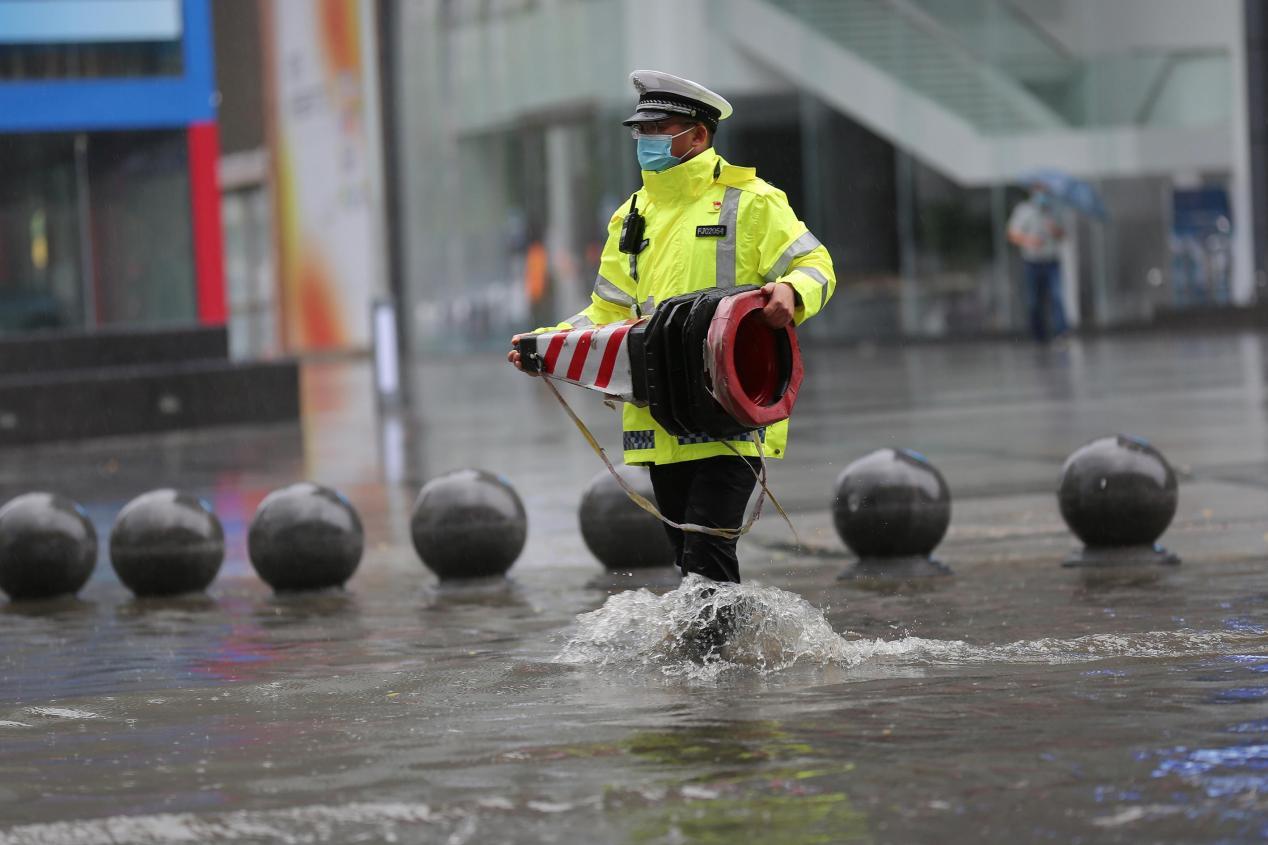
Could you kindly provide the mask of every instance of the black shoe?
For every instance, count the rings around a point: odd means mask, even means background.
[[[686,632],[685,639],[692,656],[702,662],[721,659],[721,650],[727,643],[735,631],[735,617],[734,608],[728,605],[710,605],[702,609],[699,615]],[[701,593],[701,598],[706,599],[712,597],[717,591],[713,588],[705,588]]]

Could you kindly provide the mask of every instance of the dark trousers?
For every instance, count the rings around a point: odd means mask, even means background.
[[[1045,343],[1050,337],[1064,334],[1068,328],[1062,292],[1060,264],[1057,260],[1045,261],[1024,261],[1024,270],[1028,309],[1032,334],[1036,341]]]
[[[754,469],[761,469],[758,459],[735,456],[716,456],[708,458],[671,464],[650,466],[650,476],[659,509],[669,519],[677,523],[729,528],[741,528],[747,503],[756,485]],[[700,533],[685,532],[665,526],[676,553],[676,561],[683,575],[695,573],[715,581],[740,583],[736,549],[737,541]]]

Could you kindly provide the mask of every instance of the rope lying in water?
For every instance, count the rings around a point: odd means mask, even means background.
[[[769,498],[791,531],[798,546],[802,545],[799,536],[788,515],[766,483],[767,468],[763,445],[755,433],[749,434],[757,449],[761,467],[760,472],[745,461],[754,474],[761,491],[752,514],[741,528],[719,528],[689,523],[677,523],[664,516],[654,503],[632,488],[617,472],[606,452],[586,425],[566,401],[550,377],[541,373],[541,378],[610,473],[631,500],[638,506],[667,525],[683,532],[705,534],[731,540],[737,540],[751,529],[760,516],[764,498]],[[723,441],[726,446],[739,457],[743,457],[731,442]]]

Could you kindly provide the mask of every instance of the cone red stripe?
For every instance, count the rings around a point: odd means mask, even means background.
[[[567,333],[562,332],[552,337],[546,351],[543,362],[543,371],[550,374],[554,373],[556,363],[565,341]]]
[[[567,380],[576,381],[580,379],[594,334],[594,330],[588,330],[581,333],[577,340],[577,345],[572,355],[572,359],[566,376]]]
[[[609,339],[595,383],[595,387],[599,389],[606,388],[610,382],[618,355],[623,348],[622,344],[626,335],[630,330],[630,325],[623,325],[615,331]]]

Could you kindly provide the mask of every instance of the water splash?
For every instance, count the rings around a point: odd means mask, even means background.
[[[613,595],[600,609],[578,616],[576,630],[557,658],[561,662],[578,664],[658,666],[668,676],[712,677],[729,668],[745,668],[762,673],[777,672],[797,664],[854,666],[879,656],[900,656],[951,645],[913,637],[897,641],[850,639],[835,632],[821,611],[798,595],[773,587],[714,583],[693,574],[674,590],[659,596],[644,588]],[[720,636],[710,630],[725,629]],[[723,642],[715,649],[715,637]]]
[[[40,717],[50,719],[65,719],[84,720],[100,718],[99,714],[81,709],[63,707],[41,706],[31,706],[23,710],[29,716]]]
[[[231,842],[254,843],[298,843],[343,842],[368,840],[367,830],[378,841],[395,841],[409,828],[443,821],[444,817],[424,804],[354,804],[339,806],[311,806],[262,811],[242,811],[205,815],[188,813],[128,816],[27,825],[0,831],[0,845],[82,845],[105,842],[151,843]]]
[[[785,670],[797,664],[851,668],[866,663],[930,666],[1004,662],[1062,664],[1126,657],[1143,658],[1221,654],[1268,638],[1240,632],[1173,631],[1091,635],[1069,639],[1047,638],[996,645],[976,645],[962,641],[906,637],[895,640],[873,639],[834,631],[822,612],[801,597],[778,588],[751,584],[719,584],[691,575],[676,589],[659,596],[644,588],[613,595],[599,610],[579,615],[574,632],[556,659],[561,663],[655,668],[667,675],[706,679],[732,669],[744,669],[764,674]]]
[[[499,815],[507,818],[493,823],[505,826],[511,818],[522,836],[515,841],[554,841],[546,826],[562,814],[571,815],[592,808],[597,802],[562,803],[531,800],[524,802],[494,795],[477,800],[436,806],[413,802],[367,802],[197,813],[190,812],[115,816],[22,825],[4,829],[0,821],[0,845],[97,845],[101,843],[128,843],[134,845],[185,845],[210,842],[246,845],[313,845],[320,843],[381,842],[417,842],[465,845],[501,840],[482,828]]]

